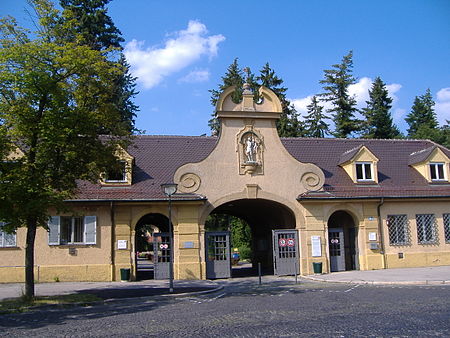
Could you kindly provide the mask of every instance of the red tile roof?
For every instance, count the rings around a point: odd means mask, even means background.
[[[316,164],[322,169],[325,175],[324,192],[303,194],[299,199],[324,198],[364,198],[387,197],[450,197],[450,184],[429,184],[415,169],[408,165],[412,154],[437,146],[434,142],[423,140],[324,139],[313,138],[285,138],[281,141],[292,156],[302,162]],[[137,136],[133,145],[129,147],[128,151],[135,159],[135,164],[133,170],[133,185],[126,187],[107,187],[87,182],[80,182],[77,200],[161,200],[166,198],[161,191],[160,184],[172,181],[176,169],[182,165],[191,162],[198,162],[204,159],[214,148],[218,140],[214,137],[170,136]],[[358,149],[364,145],[379,159],[378,166],[378,184],[355,184],[346,173],[338,164],[349,150]],[[204,199],[205,197],[193,194],[176,195],[176,199]],[[450,150],[438,145],[445,154],[450,157]]]

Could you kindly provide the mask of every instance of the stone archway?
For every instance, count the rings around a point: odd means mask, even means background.
[[[236,268],[232,270],[234,276],[238,276],[255,274],[258,263],[260,263],[264,274],[274,274],[274,268],[272,230],[279,230],[296,229],[296,220],[294,212],[286,206],[275,201],[263,199],[237,199],[222,204],[212,210],[211,215],[230,215],[243,220],[250,226],[251,232],[251,267],[245,272]],[[231,230],[229,225],[220,230]],[[208,231],[206,224],[205,230]]]
[[[328,242],[330,265],[330,272],[355,270],[359,270],[358,228],[353,216],[349,212],[342,210],[337,210],[328,218]]]

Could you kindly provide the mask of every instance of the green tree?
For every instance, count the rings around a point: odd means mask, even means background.
[[[10,147],[19,147],[24,154],[15,164],[13,169],[2,170],[0,174],[0,219],[8,224],[8,231],[13,231],[19,227],[27,227],[25,261],[25,296],[34,297],[34,245],[37,226],[46,227],[51,212],[65,210],[67,206],[64,201],[75,196],[78,179],[97,182],[100,175],[115,162],[114,154],[119,144],[126,146],[130,133],[120,122],[120,112],[112,101],[113,92],[110,78],[121,72],[120,64],[108,61],[102,53],[87,46],[78,44],[78,40],[65,42],[61,37],[71,35],[72,21],[61,20],[61,15],[48,0],[33,0],[29,1],[38,15],[37,30],[30,33],[20,28],[13,18],[2,19],[0,25],[0,113],[1,129]],[[109,130],[109,136],[99,137],[99,129]]]
[[[350,85],[356,83],[356,79],[354,78],[352,73],[353,63],[353,52],[351,51],[346,55],[344,56],[340,64],[336,64],[332,65],[332,69],[324,70],[324,79],[319,82],[323,85],[324,93],[319,95],[323,101],[332,103],[333,107],[326,111],[332,114],[335,124],[334,136],[342,138],[346,138],[353,133],[360,131],[361,127],[361,121],[357,120],[354,115],[357,111],[355,98],[349,94],[348,90]]]
[[[136,113],[140,108],[132,102],[138,93],[135,88],[136,86],[136,78],[130,75],[130,67],[123,54],[121,45],[124,41],[119,30],[115,25],[111,18],[108,14],[106,6],[111,0],[60,0],[60,4],[63,9],[62,21],[71,22],[73,29],[72,35],[66,34],[63,38],[74,42],[77,38],[80,44],[85,44],[93,49],[104,52],[108,52],[109,58],[114,63],[118,61],[121,66],[121,71],[113,76],[111,80],[115,94],[113,100],[120,111],[122,118],[122,123],[125,124],[130,131],[136,131],[134,126]],[[109,133],[106,129],[102,133]]]
[[[277,96],[280,99],[282,107],[282,112],[280,118],[277,122],[277,129],[280,137],[297,137],[304,136],[304,128],[293,105],[291,103],[286,97],[287,88],[282,85],[284,81],[276,75],[275,71],[270,66],[267,62],[260,71],[260,75],[257,77],[258,85],[271,89]]]
[[[430,89],[428,88],[425,94],[420,96],[416,96],[414,102],[410,112],[405,119],[409,127],[407,130],[408,134],[408,137],[415,138],[428,138],[432,139],[432,134],[434,134],[438,128],[438,124],[436,116],[434,109],[435,102],[433,101]]]
[[[365,118],[364,125],[364,138],[387,139],[399,138],[400,134],[398,128],[394,125],[390,111],[392,104],[392,100],[389,96],[389,94],[385,84],[380,77],[376,77],[369,92],[369,101],[366,101],[367,107],[362,110],[362,113]]]
[[[227,88],[231,86],[236,86],[236,91],[232,94],[232,98],[233,102],[237,103],[242,100],[242,87],[244,83],[244,77],[243,72],[240,68],[238,62],[238,58],[235,58],[232,64],[227,68],[227,72],[225,74],[222,78],[222,82],[217,90],[215,89],[209,90],[211,96],[210,103],[215,107],[220,96],[223,91]],[[218,136],[220,132],[220,121],[219,123],[215,110],[211,118],[208,122],[208,126],[210,127],[212,136]]]
[[[312,96],[311,103],[307,107],[307,114],[304,118],[305,130],[306,136],[310,137],[323,138],[330,133],[329,126],[325,121],[328,117],[323,113],[323,107],[319,105],[319,102],[316,96]]]

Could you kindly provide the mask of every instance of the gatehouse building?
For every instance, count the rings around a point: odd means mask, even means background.
[[[408,140],[279,138],[275,124],[282,111],[281,103],[271,90],[260,87],[260,102],[255,102],[251,90],[245,86],[242,101],[236,104],[231,98],[235,87],[230,87],[222,93],[216,108],[221,127],[220,137],[160,136],[138,135],[129,147],[118,152],[123,171],[100,178],[98,184],[80,182],[79,191],[74,199],[67,202],[73,212],[64,214],[52,213],[47,230],[42,228],[37,231],[35,251],[35,275],[37,281],[108,281],[121,280],[120,269],[130,269],[132,280],[141,272],[152,271],[152,278],[168,278],[170,249],[173,254],[175,279],[195,279],[226,278],[232,276],[230,232],[211,232],[204,228],[210,214],[228,214],[245,220],[251,227],[251,261],[254,268],[259,262],[264,272],[277,275],[332,273],[338,271],[450,265],[450,150],[428,140]],[[0,222],[0,282],[20,282],[24,280],[24,264],[26,229],[18,229],[16,235],[2,232]],[[177,183],[177,192],[171,196],[171,225],[169,219],[168,198],[161,189],[161,183]],[[173,249],[170,245],[169,230],[173,230]]]

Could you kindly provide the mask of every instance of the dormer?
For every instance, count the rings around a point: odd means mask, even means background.
[[[450,182],[449,173],[450,164],[450,160],[448,156],[443,152],[441,148],[436,145],[410,154],[409,159],[409,165],[415,169],[430,183],[446,183]]]
[[[134,157],[132,156],[125,150],[122,147],[118,146],[115,155],[117,159],[116,165],[110,168],[106,173],[102,175],[100,182],[102,186],[128,186],[132,184],[132,173]]]
[[[378,175],[377,164],[379,160],[365,145],[360,145],[356,147],[347,151],[341,155],[340,160],[338,165],[342,167],[346,172],[352,180],[352,181],[357,184],[378,183]]]

